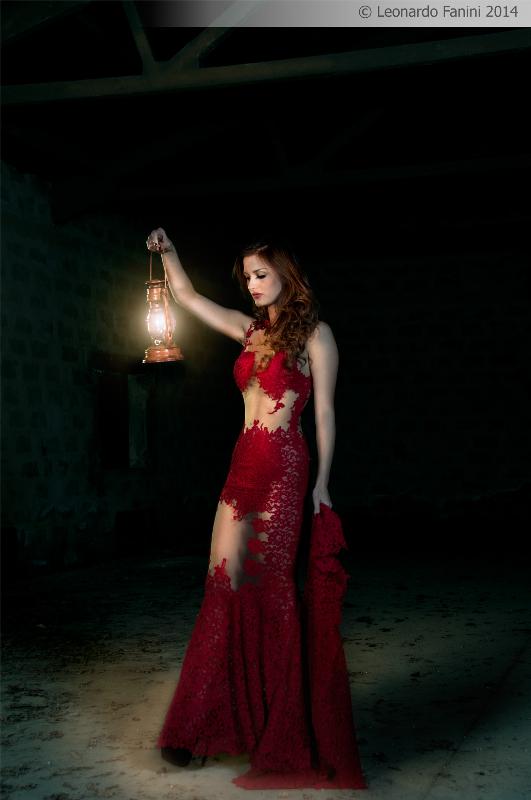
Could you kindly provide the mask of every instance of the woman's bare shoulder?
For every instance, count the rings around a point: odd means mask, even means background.
[[[320,319],[314,330],[308,339],[308,344],[309,348],[313,344],[324,344],[335,341],[331,326],[326,322]]]
[[[307,349],[309,357],[310,365],[314,366],[328,362],[332,363],[337,359],[338,351],[336,342],[330,325],[324,321],[320,321],[307,341]]]

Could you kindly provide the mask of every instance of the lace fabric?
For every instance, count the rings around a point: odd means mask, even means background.
[[[206,574],[204,596],[186,652],[180,677],[157,742],[158,747],[185,747],[197,755],[249,753],[251,769],[232,781],[243,788],[365,787],[356,749],[346,668],[338,627],[344,582],[335,564],[329,569],[331,555],[314,560],[303,599],[298,596],[294,572],[309,474],[309,450],[300,426],[300,415],[310,397],[312,378],[297,366],[288,369],[284,353],[269,352],[264,330],[255,321],[248,329],[243,348],[234,366],[234,377],[244,399],[245,420],[234,447],[229,471],[220,495],[214,521],[209,566]],[[333,666],[327,665],[338,689],[320,690],[319,671],[332,653]],[[328,549],[326,530],[314,521],[319,535],[312,537],[314,555],[316,541]],[[342,724],[332,735],[325,732],[329,722],[339,714]],[[336,589],[327,600],[319,588],[329,589],[329,575]],[[331,508],[320,506],[329,525]]]
[[[310,396],[312,383],[307,356],[303,371],[297,366],[287,367],[285,352],[273,352],[267,344],[267,325],[254,322],[248,328],[242,352],[235,363],[233,372],[235,380],[243,395],[245,406],[245,428],[258,422],[270,431],[281,426],[284,430],[297,430],[301,434],[300,416]]]

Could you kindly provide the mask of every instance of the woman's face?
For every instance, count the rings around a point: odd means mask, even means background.
[[[243,274],[246,281],[248,289],[251,294],[256,305],[261,307],[269,305],[276,302],[280,294],[282,287],[282,283],[275,269],[258,255],[254,254],[243,258]]]

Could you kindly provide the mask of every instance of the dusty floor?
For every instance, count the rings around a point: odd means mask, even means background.
[[[248,792],[233,785],[229,778],[245,770],[246,757],[219,757],[181,769],[164,763],[153,745],[174,688],[183,654],[201,599],[206,561],[198,557],[117,560],[109,564],[27,579],[4,585],[2,759],[2,797],[6,800],[88,800],[111,797],[120,800],[224,800],[237,797],[335,800],[348,797],[383,800],[528,800],[531,796],[531,726],[530,687],[531,595],[528,569],[521,567],[464,563],[460,565],[398,562],[385,564],[366,561],[348,566],[351,578],[342,622],[360,750],[369,789],[364,791],[293,790]]]

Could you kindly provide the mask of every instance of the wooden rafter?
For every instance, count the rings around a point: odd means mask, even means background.
[[[199,68],[199,59],[215,48],[233,29],[227,27],[219,28],[207,28],[179,51],[174,57],[164,63],[162,67],[164,73],[168,74],[173,71]]]
[[[143,75],[153,74],[157,69],[157,63],[153,57],[150,45],[133,0],[123,0],[123,7],[139,54],[142,61],[143,71]]]
[[[531,168],[531,155],[522,154],[513,156],[475,158],[452,161],[422,163],[405,165],[374,167],[351,170],[329,171],[315,171],[306,167],[292,168],[281,175],[264,178],[235,179],[206,182],[181,183],[173,186],[157,185],[155,189],[157,197],[188,198],[200,196],[209,196],[232,193],[249,193],[273,191],[282,191],[292,188],[304,188],[326,186],[335,186],[382,181],[387,181],[461,174],[477,174],[508,170],[525,170]],[[145,193],[145,186],[141,191]]]
[[[243,4],[241,0],[237,0],[231,4],[206,28],[196,37],[186,45],[172,58],[164,63],[163,70],[167,73],[173,70],[193,69],[199,67],[200,59],[218,46],[229,34],[239,24],[256,8],[259,0],[248,0]]]
[[[127,190],[127,201],[140,196],[144,201],[151,190],[157,199],[188,200],[195,198],[217,197],[230,194],[249,195],[256,193],[283,192],[293,189],[305,189],[385,182],[451,175],[490,174],[498,171],[513,170],[527,184],[527,170],[531,169],[531,155],[468,159],[435,163],[426,163],[335,171],[316,170],[305,166],[286,169],[273,176],[257,178],[171,183],[154,183],[152,187],[140,182],[136,189],[129,183]],[[52,205],[55,222],[65,222],[101,202],[102,195],[112,200],[120,197],[119,181],[115,181],[118,176],[110,174],[108,180],[98,182],[96,178],[90,182],[75,180],[57,182],[52,188]]]
[[[2,21],[2,31],[1,35],[2,45],[11,43],[44,27],[60,18],[77,11],[82,7],[88,4],[90,0],[63,0],[59,2],[55,0],[40,0],[36,2],[18,2],[11,7],[8,15],[4,13]]]
[[[89,175],[78,175],[55,181],[52,190],[52,207],[56,220],[64,221],[99,205],[102,197],[111,197],[119,193],[121,184],[128,178],[134,164],[134,172],[145,171],[153,165],[159,167],[161,160],[174,158],[177,151],[181,157],[186,158],[188,149],[208,140],[212,137],[223,137],[236,130],[239,124],[237,120],[214,123],[208,126],[194,125],[180,131],[177,136],[173,131],[167,136],[157,140],[156,147],[146,148],[144,143],[128,149],[105,166],[104,171],[98,171],[94,163],[90,164],[92,169]]]
[[[344,75],[393,68],[401,68],[531,49],[531,29],[516,29],[499,33],[492,33],[439,41],[427,42],[291,59],[216,67],[175,69],[162,68],[151,74],[138,76],[7,86],[3,88],[3,105],[28,104],[81,99],[142,95],[161,92],[174,92],[248,85],[282,80]]]
[[[313,169],[323,169],[328,161],[343,147],[347,145],[354,139],[366,133],[384,113],[384,108],[380,107],[370,109],[362,113],[355,119],[349,123],[344,127],[338,126],[338,129],[331,138],[304,166]]]

